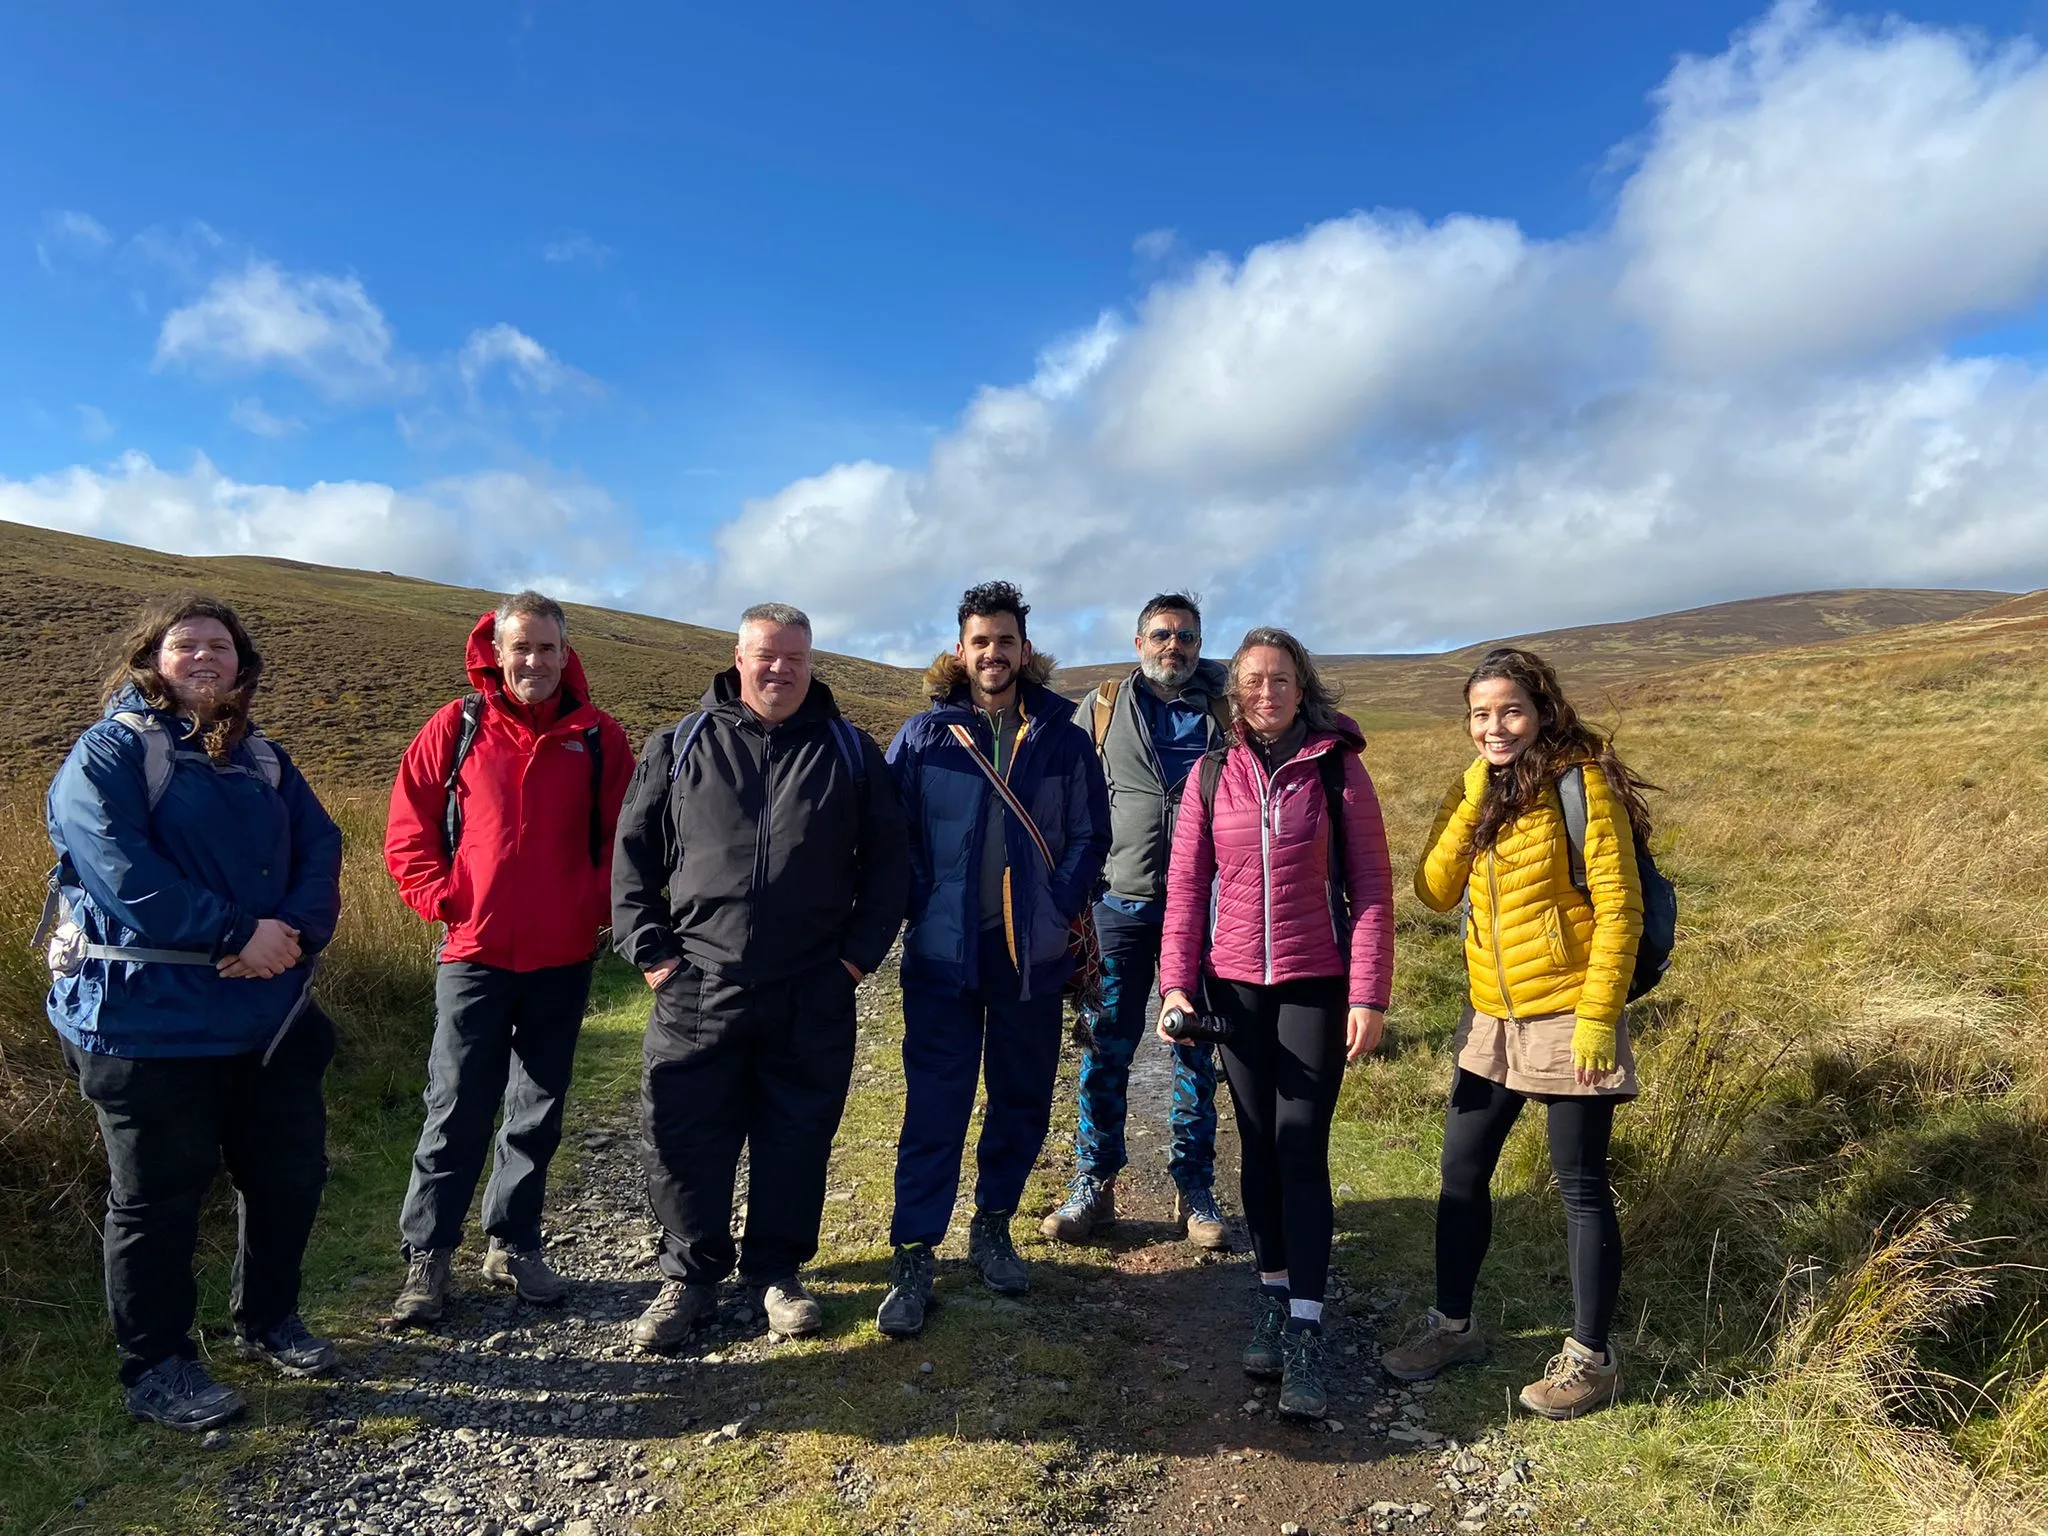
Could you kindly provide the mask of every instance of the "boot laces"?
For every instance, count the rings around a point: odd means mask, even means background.
[[[995,1257],[1006,1260],[1015,1259],[1017,1255],[1011,1235],[1007,1216],[986,1219],[983,1228],[984,1240]]]
[[[1102,1182],[1093,1176],[1079,1173],[1070,1181],[1067,1198],[1062,1208],[1062,1214],[1079,1215],[1099,1201],[1103,1188]]]
[[[890,1281],[893,1286],[907,1285],[920,1280],[929,1275],[935,1266],[931,1248],[926,1244],[908,1245],[899,1249],[892,1263]]]
[[[1544,1378],[1547,1383],[1562,1390],[1575,1387],[1592,1374],[1593,1367],[1592,1363],[1569,1351],[1562,1351],[1550,1359],[1545,1369]]]

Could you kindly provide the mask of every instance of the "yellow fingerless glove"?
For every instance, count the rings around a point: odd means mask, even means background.
[[[1616,1067],[1616,1025],[1597,1023],[1580,1016],[1576,1021],[1572,1038],[1572,1054],[1574,1066],[1581,1070],[1600,1073],[1611,1073]]]
[[[1477,757],[1468,767],[1464,775],[1464,794],[1467,802],[1476,807],[1482,802],[1489,781],[1490,765],[1484,757]]]

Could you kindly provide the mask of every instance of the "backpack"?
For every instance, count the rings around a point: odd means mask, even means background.
[[[1101,683],[1090,697],[1091,721],[1091,734],[1098,753],[1102,751],[1113,715],[1114,706],[1124,682],[1124,678],[1110,678]],[[1219,695],[1211,699],[1209,713],[1219,733],[1228,736],[1230,723],[1230,706],[1227,696]]]
[[[88,943],[63,894],[67,874],[77,876],[67,854],[48,871],[44,907],[31,941],[31,949],[42,949],[52,979],[76,975],[87,959],[147,963],[198,965],[214,963],[210,953]],[[203,752],[181,747],[154,713],[124,710],[107,717],[125,727],[141,741],[144,751],[143,769],[147,810],[152,814],[168,789],[180,755],[210,761]],[[243,740],[255,764],[255,774],[275,791],[281,784],[282,762],[273,746],[253,726]],[[248,772],[235,764],[226,771]]]
[[[1667,972],[1675,945],[1678,899],[1672,882],[1659,870],[1648,848],[1635,847],[1644,914],[1643,927],[1637,950],[1635,968],[1626,1000],[1632,1003],[1656,987]],[[1557,784],[1565,824],[1571,884],[1582,893],[1590,895],[1584,855],[1588,813],[1583,768],[1575,765],[1560,774]]]
[[[1343,795],[1345,758],[1350,752],[1342,746],[1323,751],[1317,758],[1318,775],[1324,794],[1329,823],[1331,855],[1329,866],[1333,915],[1348,923],[1351,913],[1346,881]],[[1205,812],[1213,818],[1215,796],[1230,748],[1225,747],[1207,752],[1197,766],[1198,790]]]
[[[456,793],[461,772],[480,732],[486,704],[483,692],[471,692],[462,699],[461,721],[450,765],[443,781],[445,799],[442,826],[444,853],[452,865],[461,838],[463,821],[459,798]],[[593,868],[601,868],[606,850],[602,827],[602,720],[580,732],[590,769],[590,805],[588,827],[589,857]]]

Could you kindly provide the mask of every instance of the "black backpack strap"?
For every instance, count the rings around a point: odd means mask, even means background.
[[[1216,794],[1227,758],[1228,746],[1212,748],[1200,759],[1196,770],[1198,791],[1205,811],[1213,818]]]
[[[1326,802],[1330,832],[1330,857],[1329,868],[1333,898],[1339,905],[1340,913],[1349,915],[1344,807],[1345,761],[1350,749],[1341,744],[1322,753],[1318,759],[1318,771]]]
[[[594,869],[602,868],[605,850],[602,827],[603,813],[603,789],[602,723],[587,727],[582,734],[590,772],[590,801],[588,835],[590,861]]]
[[[829,721],[831,734],[840,755],[857,786],[864,785],[867,777],[867,760],[857,728],[841,716],[834,715]]]
[[[442,822],[444,852],[452,864],[462,834],[462,815],[457,788],[462,769],[480,731],[485,708],[485,695],[480,692],[470,692],[461,700],[461,721],[449,767],[443,781],[445,801]]]

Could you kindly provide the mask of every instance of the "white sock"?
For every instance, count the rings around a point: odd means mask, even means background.
[[[1325,1304],[1322,1301],[1293,1298],[1289,1302],[1290,1317],[1320,1324]]]
[[[1283,1270],[1278,1272],[1260,1272],[1259,1278],[1261,1286],[1286,1290],[1290,1283],[1288,1271]]]

